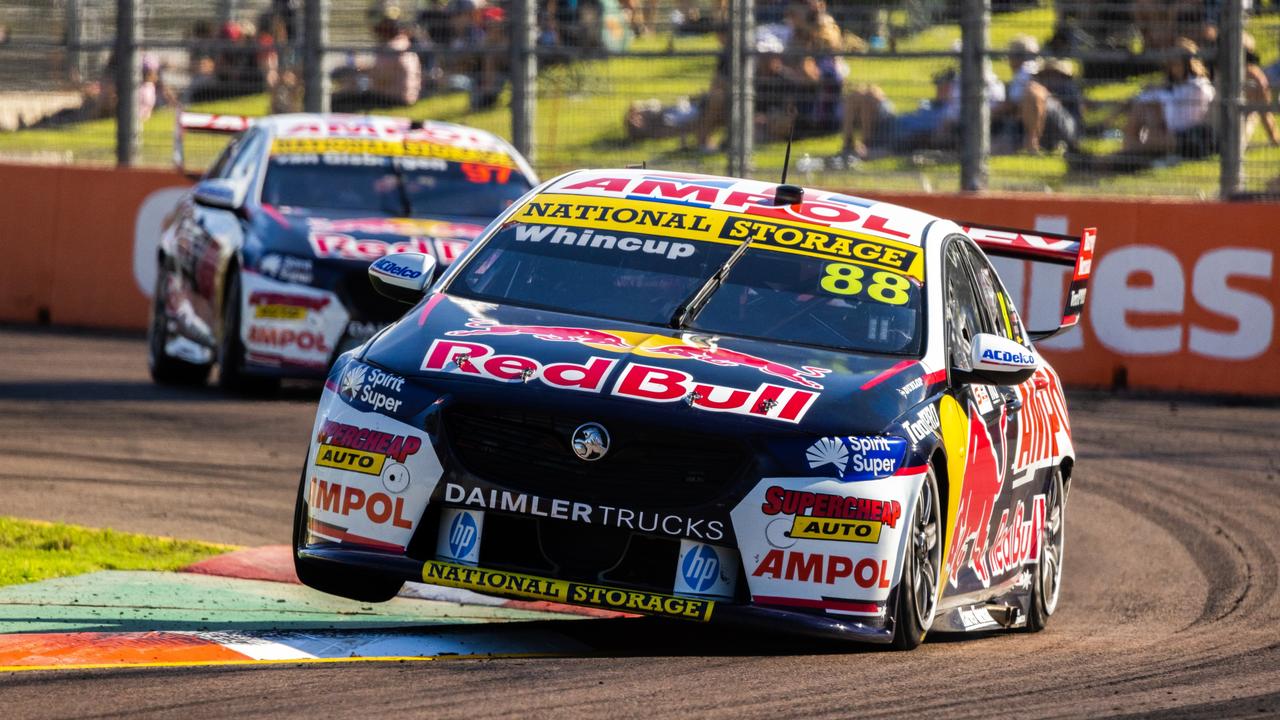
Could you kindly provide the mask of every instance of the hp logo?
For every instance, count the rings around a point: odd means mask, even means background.
[[[681,572],[685,583],[695,592],[706,592],[714,586],[720,574],[720,562],[717,553],[710,545],[698,545],[688,551],[683,558],[681,565]]]
[[[479,535],[477,525],[471,514],[467,512],[461,512],[456,515],[451,525],[448,537],[449,550],[454,558],[465,558],[469,556],[475,547]]]

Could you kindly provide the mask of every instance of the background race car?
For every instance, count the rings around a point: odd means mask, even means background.
[[[175,157],[181,165],[183,133],[190,131],[233,133],[235,137],[167,220],[159,243],[157,276],[149,333],[149,363],[153,379],[163,383],[203,383],[216,361],[222,388],[244,390],[267,390],[282,377],[321,377],[338,354],[364,341],[401,314],[403,307],[373,292],[366,275],[368,263],[390,253],[415,252],[430,255],[441,268],[453,262],[490,221],[533,186],[537,179],[526,161],[508,143],[482,130],[444,123],[414,123],[398,118],[330,114],[251,117],[180,114]]]

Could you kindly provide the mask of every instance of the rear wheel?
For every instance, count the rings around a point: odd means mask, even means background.
[[[1045,628],[1058,603],[1061,589],[1063,555],[1065,544],[1065,509],[1066,499],[1061,469],[1055,469],[1049,487],[1049,492],[1045,502],[1045,520],[1040,542],[1040,552],[1032,586],[1030,606],[1026,628],[1031,632],[1039,632]]]
[[[158,267],[154,290],[147,336],[149,370],[153,381],[160,384],[175,385],[201,385],[205,383],[212,365],[192,363],[167,355],[166,348],[171,338],[169,330],[169,319],[167,313],[167,303],[168,283],[163,267]]]
[[[362,602],[385,602],[395,597],[404,583],[398,578],[371,571],[344,567],[302,558],[298,555],[297,548],[303,547],[307,540],[307,508],[305,499],[306,481],[306,471],[304,467],[296,500],[293,539],[295,572],[303,584],[322,592]]]
[[[941,544],[939,540],[941,524],[939,493],[935,471],[930,467],[916,499],[911,520],[904,530],[910,533],[904,557],[904,562],[897,600],[893,644],[897,649],[907,650],[915,648],[922,642],[936,615],[941,562]]]
[[[219,368],[218,385],[226,392],[251,395],[264,395],[277,391],[281,382],[278,378],[257,376],[245,372],[245,351],[241,338],[241,292],[240,271],[233,266],[227,273],[228,287],[224,303],[218,355]]]

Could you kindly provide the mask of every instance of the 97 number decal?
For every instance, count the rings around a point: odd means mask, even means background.
[[[826,266],[820,285],[823,290],[838,295],[865,295],[876,301],[892,305],[903,305],[909,300],[910,281],[906,277],[887,271],[880,270],[871,273],[869,286],[864,282],[866,273],[862,266],[844,263],[831,263]]]

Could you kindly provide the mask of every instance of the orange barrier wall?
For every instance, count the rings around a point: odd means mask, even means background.
[[[189,185],[189,181],[175,172],[103,169],[63,166],[0,165],[0,248],[4,249],[0,266],[0,320],[19,322],[49,321],[65,325],[123,328],[144,328],[147,319],[148,299],[140,290],[133,274],[134,230],[139,207],[148,195],[159,188]]]
[[[877,197],[945,217],[999,225],[1076,232],[1087,226],[1099,227],[1099,243],[1083,328],[1041,345],[1067,383],[1280,396],[1280,344],[1276,338],[1276,309],[1280,304],[1276,257],[1280,244],[1280,205],[982,196],[921,195],[881,195]],[[0,165],[0,321],[35,323],[46,318],[55,324],[142,329],[147,319],[147,273],[135,269],[134,253],[153,247],[158,219],[174,188],[190,184],[174,172]],[[1052,287],[1059,277],[1035,275],[1016,265],[1001,265],[1002,277],[1020,299],[1028,326],[1037,328],[1036,315],[1055,312],[1066,284]],[[138,267],[150,267],[145,256]]]
[[[978,223],[1079,233],[1084,227],[1098,227],[1099,236],[1087,306],[1081,330],[1043,344],[1042,349],[1068,384],[1103,386],[1119,384],[1143,388],[1280,396],[1280,346],[1276,331],[1276,310],[1280,305],[1276,257],[1280,249],[1280,205],[1203,202],[1073,199],[1038,196],[976,197],[923,195],[876,195],[880,198],[941,216]],[[1021,307],[1027,320],[1028,290],[1023,289]],[[1002,276],[1015,294],[1019,279],[1007,277]]]

